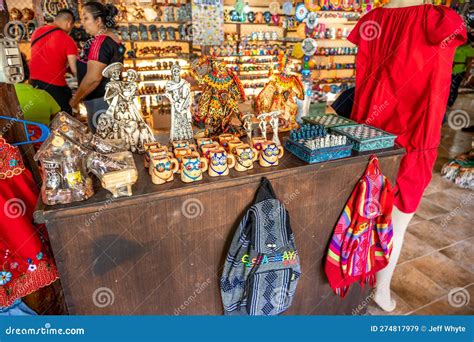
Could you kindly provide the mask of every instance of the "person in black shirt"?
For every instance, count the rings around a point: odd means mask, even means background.
[[[77,75],[79,84],[79,88],[70,102],[71,107],[76,107],[82,100],[87,110],[89,128],[95,132],[99,116],[107,111],[108,105],[104,99],[106,85],[109,80],[102,76],[102,72],[107,65],[117,62],[123,62],[123,58],[125,50],[118,37],[110,30],[115,27],[115,17],[119,11],[112,5],[104,5],[98,2],[89,2],[84,5],[82,20],[82,24],[86,32],[93,37],[85,43],[77,61]]]

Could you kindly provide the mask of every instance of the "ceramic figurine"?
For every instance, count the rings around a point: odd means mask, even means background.
[[[259,154],[259,162],[260,166],[265,167],[277,166],[280,158],[284,156],[284,151],[283,147],[276,144],[272,141],[266,141],[261,144],[262,148]]]
[[[208,158],[209,160],[209,152],[213,150],[220,149],[225,150],[223,147],[216,143],[210,143],[212,144],[208,144],[202,145],[201,149],[202,153],[202,156]]]
[[[231,154],[227,154],[227,152],[221,148],[222,149],[214,149],[209,152],[209,163],[208,172],[211,177],[225,176],[229,174],[229,170],[235,166],[236,162],[235,157]]]
[[[144,158],[144,164],[145,168],[148,168],[149,166],[150,156],[149,151],[153,149],[156,149],[161,147],[161,144],[157,142],[154,142],[150,143],[145,143],[144,146],[145,151]]]
[[[135,106],[134,98],[137,88],[136,80],[138,75],[136,71],[132,69],[127,70],[127,78],[124,80],[121,79],[123,69],[123,65],[118,62],[109,65],[103,70],[102,75],[111,80],[107,83],[104,98],[109,105],[107,111],[99,117],[98,122],[100,125],[97,130],[100,137],[104,139],[119,139],[123,141],[130,152],[145,153],[145,143],[155,142],[152,130],[145,122]]]
[[[259,122],[259,127],[261,131],[262,136],[264,140],[267,140],[267,121],[268,113],[263,113],[258,116]]]
[[[257,114],[266,113],[278,110],[281,110],[280,118],[283,124],[280,128],[281,131],[288,131],[298,126],[296,122],[297,106],[295,99],[304,100],[304,88],[298,76],[289,74],[286,55],[279,55],[279,73],[273,73],[271,68],[269,75],[270,80],[265,86],[256,98],[256,110]]]
[[[142,24],[140,24],[139,27],[139,32],[140,40],[146,41],[149,40],[147,26]]]
[[[275,112],[271,112],[270,126],[272,127],[272,133],[273,133],[272,137],[272,141],[277,145],[281,145],[281,143],[278,136],[279,121],[280,111],[273,111]]]
[[[189,141],[185,140],[174,140],[176,141],[171,141],[171,145],[173,149],[173,150],[177,148],[188,148],[190,144]]]
[[[245,92],[239,79],[230,69],[226,68],[224,64],[211,59],[207,55],[193,62],[192,71],[197,81],[203,85],[203,91],[198,104],[197,120],[205,123],[206,127],[206,136],[213,137],[230,130],[239,132],[240,126],[234,127],[230,125],[231,120],[233,116],[238,120],[241,113],[238,107],[238,102],[245,101]]]
[[[174,27],[169,27],[167,28],[168,40],[175,41],[176,39],[176,31]]]
[[[242,118],[244,122],[243,126],[246,132],[247,138],[249,143],[251,143],[252,139],[253,126],[253,122],[252,120],[255,116],[255,115],[251,113],[246,113]]]
[[[253,163],[257,160],[258,156],[258,151],[254,148],[247,144],[241,144],[235,148],[235,155],[236,159],[235,170],[241,172],[253,169]]]
[[[158,29],[159,35],[159,39],[162,41],[166,41],[167,39],[166,28],[164,26],[160,26]]]
[[[198,138],[197,141],[197,146],[200,150],[202,146],[205,145],[214,143],[214,141],[212,139],[208,138]]]
[[[130,36],[130,40],[133,41],[137,41],[139,40],[138,27],[135,25],[130,25],[129,28]]]
[[[267,138],[261,137],[256,137],[252,138],[252,144],[251,144],[257,151],[261,151],[262,147],[262,143],[268,140],[265,139]]]
[[[194,152],[192,154],[186,155],[182,157],[181,165],[180,169],[181,173],[181,180],[186,183],[202,180],[202,176],[203,172],[207,171],[208,167],[208,162],[206,158],[200,157],[198,153]]]
[[[171,66],[171,72],[172,80],[169,80],[166,84],[166,91],[164,95],[171,102],[171,126],[170,139],[171,141],[180,140],[189,140],[193,139],[192,118],[190,109],[191,103],[191,96],[190,85],[188,82],[181,78],[181,68],[178,63]]]
[[[236,136],[232,134],[228,133],[223,133],[218,136],[219,144],[225,148],[227,148],[227,142],[233,139],[237,137]]]
[[[183,157],[187,155],[189,155],[193,153],[198,153],[190,149],[189,147],[182,147],[180,148],[175,148],[173,154],[174,152],[174,157],[181,163]]]
[[[241,145],[244,144],[241,140],[236,138],[236,139],[229,140],[226,148],[224,149],[226,149],[228,153],[235,153],[235,149],[236,147]]]
[[[174,173],[177,173],[179,169],[179,163],[177,159],[171,157],[164,151],[154,156],[152,159],[151,158],[149,171],[153,184],[163,184],[167,182],[171,182],[174,178]]]

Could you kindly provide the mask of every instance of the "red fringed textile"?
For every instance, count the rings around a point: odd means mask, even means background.
[[[351,284],[359,281],[362,287],[366,282],[373,287],[376,281],[374,274],[388,265],[392,248],[393,229],[391,219],[393,204],[393,192],[389,181],[380,171],[378,159],[372,155],[364,175],[360,180],[353,191],[335,228],[328,250],[325,266],[325,271],[330,285],[336,294],[344,298]]]

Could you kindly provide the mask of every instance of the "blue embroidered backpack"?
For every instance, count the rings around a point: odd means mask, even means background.
[[[257,193],[255,202],[246,213],[239,225],[232,242],[226,259],[220,285],[225,315],[277,315],[289,308],[292,302],[301,272],[299,258],[296,250],[294,238],[291,228],[288,213],[283,204],[276,197],[268,179],[263,178]]]

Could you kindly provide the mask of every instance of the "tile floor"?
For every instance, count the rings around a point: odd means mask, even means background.
[[[471,148],[474,134],[455,131],[445,124],[442,131],[442,139],[432,181],[426,190],[421,204],[407,230],[400,258],[392,280],[392,291],[394,299],[397,300],[397,307],[393,313],[384,313],[373,301],[369,306],[367,314],[375,315],[474,315],[474,191],[462,189],[440,177],[440,171],[443,164],[457,154],[467,151]],[[460,96],[456,104],[458,108],[474,114],[474,94]]]

